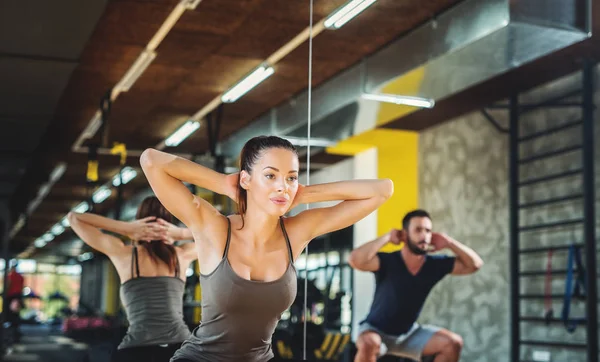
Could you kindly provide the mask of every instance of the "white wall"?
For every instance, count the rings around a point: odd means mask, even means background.
[[[310,172],[310,184],[315,184],[333,182],[338,181],[349,180],[354,178],[355,163],[353,158],[350,158],[319,170]],[[328,207],[336,204],[338,202],[326,202],[311,204],[310,208]],[[306,209],[306,205],[301,205],[291,210],[290,215],[295,215]],[[305,185],[306,185],[307,177],[306,173],[299,174],[299,183]]]
[[[352,339],[356,341],[358,327],[358,323],[365,318],[369,310],[375,289],[375,281],[372,273],[354,271],[354,277],[352,305],[353,320],[352,327]],[[354,178],[377,178],[378,173],[377,164],[377,149],[373,148],[359,154],[354,157]],[[377,210],[365,218],[355,224],[354,228],[353,243],[354,248],[374,239],[377,237]]]

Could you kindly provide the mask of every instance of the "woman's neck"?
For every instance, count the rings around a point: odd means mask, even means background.
[[[255,244],[266,244],[278,230],[279,226],[279,217],[267,214],[263,211],[256,208],[251,208],[249,205],[243,217],[244,219],[244,225],[243,229],[246,237],[251,238],[247,241],[251,241]]]

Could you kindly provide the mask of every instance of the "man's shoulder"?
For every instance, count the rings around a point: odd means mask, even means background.
[[[455,262],[456,258],[455,256],[446,255],[442,254],[438,254],[436,255],[428,255],[427,257],[429,262],[428,263],[430,270],[436,270],[440,272],[444,275],[451,272]]]

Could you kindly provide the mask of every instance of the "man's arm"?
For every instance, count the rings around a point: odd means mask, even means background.
[[[400,241],[397,235],[399,232],[395,229],[372,241],[366,243],[354,250],[350,254],[348,262],[352,268],[363,271],[377,271],[380,267],[380,261],[377,255],[378,251],[386,244],[389,242],[399,243]]]
[[[472,249],[461,243],[460,242],[449,237],[448,237],[448,247],[456,256],[456,260],[451,275],[466,275],[474,273],[482,267],[484,263],[480,256]]]

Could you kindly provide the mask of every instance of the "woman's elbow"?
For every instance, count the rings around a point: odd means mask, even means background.
[[[143,152],[140,157],[140,164],[142,168],[143,169],[147,169],[151,167],[155,164],[155,161],[157,150],[150,148],[149,148],[144,151]]]
[[[362,257],[358,252],[354,253],[353,251],[348,258],[348,265],[353,269],[359,271],[369,271],[368,267],[366,267],[364,259],[363,255]]]
[[[392,180],[390,179],[382,179],[381,182],[381,186],[379,190],[380,194],[380,196],[386,200],[390,198],[393,195],[394,191],[394,185]]]
[[[77,213],[72,211],[70,211],[67,215],[67,219],[70,225],[73,225],[77,220]]]
[[[160,169],[165,170],[166,165],[178,158],[178,157],[152,148],[148,148],[141,154],[140,159],[140,164],[142,168],[145,172],[151,169]]]
[[[348,263],[351,268],[355,269],[359,269],[359,262],[358,257],[355,252],[354,250],[353,252],[351,252],[348,258]]]

